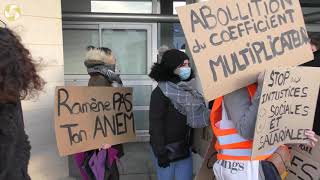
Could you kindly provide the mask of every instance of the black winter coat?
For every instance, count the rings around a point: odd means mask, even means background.
[[[187,135],[190,128],[186,124],[186,116],[182,114],[175,109],[169,98],[165,96],[159,87],[158,87],[153,90],[151,96],[149,116],[150,121],[149,125],[150,141],[154,154],[159,158],[165,156],[166,152],[165,146],[168,144],[182,141],[187,139]],[[190,141],[189,144],[190,147]]]
[[[30,178],[28,174],[28,165],[30,157],[30,152],[31,148],[30,143],[24,129],[23,118],[20,101],[15,104],[10,104],[0,103],[0,180],[29,180]]]

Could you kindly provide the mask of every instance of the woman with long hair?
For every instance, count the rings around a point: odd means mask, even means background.
[[[0,27],[0,180],[26,180],[30,179],[28,172],[28,166],[31,146],[24,129],[23,115],[20,101],[25,99],[34,97],[38,91],[42,90],[44,83],[42,79],[37,73],[35,64],[34,64],[29,51],[21,44],[19,37],[15,35],[13,31],[5,27]]]

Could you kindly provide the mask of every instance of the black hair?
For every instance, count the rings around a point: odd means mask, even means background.
[[[38,95],[38,92],[42,90],[45,84],[44,80],[41,78],[36,69],[37,66],[32,58],[29,50],[25,48],[21,42],[20,37],[16,35],[13,31],[8,28],[4,28],[0,27],[0,73],[0,102],[15,102],[20,99],[32,98]]]
[[[183,64],[184,60],[189,60],[189,57],[183,52],[176,49],[170,49],[172,50],[168,50],[163,54],[162,58],[161,63],[155,63],[153,66],[149,75],[149,77],[153,79],[158,82],[165,81],[169,81],[173,79],[180,79],[178,75],[174,74],[174,70],[180,65]],[[193,70],[190,77],[188,80],[185,81],[187,81],[194,77],[193,74]]]

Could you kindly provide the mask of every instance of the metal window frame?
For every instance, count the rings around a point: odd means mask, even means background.
[[[306,25],[307,24],[311,24],[319,22],[318,23],[320,22],[320,11],[318,12],[314,12],[309,14],[305,14],[304,17]]]
[[[307,31],[310,32],[319,32],[320,34],[320,24],[307,24],[306,27],[307,27]]]
[[[62,19],[65,23],[65,21],[70,21],[74,22],[78,21],[83,22],[118,22],[116,23],[122,22],[126,22],[130,23],[134,22],[141,23],[162,23],[160,22],[169,23],[175,23],[179,22],[179,19],[177,15],[171,15],[151,14],[124,14],[118,13],[120,14],[104,13],[63,13],[62,15]]]
[[[147,57],[146,68],[147,68],[145,72],[148,74],[150,69],[151,69],[152,63],[152,25],[150,24],[132,23],[120,23],[114,24],[116,23],[104,22],[106,23],[101,23],[99,24],[100,40],[101,46],[103,42],[102,35],[102,31],[105,29],[110,29],[114,30],[118,29],[135,30],[146,30],[147,32]],[[124,78],[131,75],[125,74],[122,75]],[[137,74],[132,74],[132,75],[136,75]]]
[[[152,66],[157,60],[157,43],[158,39],[157,34],[157,23],[138,23],[116,22],[105,22],[101,21],[95,22],[68,21],[67,21],[63,21],[63,29],[79,29],[99,30],[99,43],[101,47],[102,43],[102,33],[103,29],[136,29],[147,30],[147,73],[149,73]],[[137,86],[150,86],[153,90],[157,85],[157,83],[153,81],[146,75],[121,75],[121,77],[125,86],[130,86],[134,85]],[[65,81],[68,85],[68,83],[75,83],[84,84],[89,81],[89,76],[86,74],[76,75],[78,74],[65,74]],[[149,132],[148,130],[137,130],[138,141],[144,140],[148,140]],[[134,106],[133,109],[135,111],[148,111],[150,106]]]
[[[157,60],[157,32],[156,34],[157,28],[157,24],[155,23],[138,23],[116,22],[93,22],[67,21],[63,21],[63,29],[94,29],[99,31],[99,41],[100,47],[102,44],[102,30],[105,29],[126,29],[130,30],[130,29],[134,30],[137,29],[142,30],[146,30],[147,32],[147,71],[146,69],[147,74],[149,73],[152,66]],[[129,74],[124,74],[120,76],[127,80],[139,78],[140,79],[150,79],[147,75]],[[72,75],[70,74],[65,74],[68,75]],[[71,74],[74,75],[76,74]]]

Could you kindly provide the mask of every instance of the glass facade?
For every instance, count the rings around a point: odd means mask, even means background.
[[[139,30],[117,29],[103,29],[101,38],[103,47],[107,47],[111,49],[114,53],[117,59],[117,63],[120,69],[120,74],[133,75],[146,75],[148,70],[147,67],[147,30]]]
[[[135,121],[137,130],[148,130],[149,122],[149,106],[151,93],[156,84],[148,77],[152,64],[157,61],[157,49],[161,46],[167,46],[168,48],[185,49],[185,43],[186,43],[180,23],[156,23],[114,22],[64,22],[63,31],[64,45],[65,75],[67,85],[86,85],[88,78],[87,71],[83,64],[87,46],[92,45],[96,47],[107,47],[112,50],[117,60],[117,65],[120,71],[121,77],[125,86],[133,87],[133,98]],[[90,2],[91,7],[91,12],[108,13],[124,13],[155,14],[160,13],[160,8],[152,7],[160,5],[160,1],[144,0],[136,0],[102,1],[96,0]],[[174,10],[168,14],[176,14],[175,8],[186,4],[186,1],[167,1],[173,3],[170,8],[167,3],[163,5]]]
[[[83,29],[64,29],[63,32],[63,37],[65,66],[65,73],[66,75],[75,74],[87,74],[84,64],[83,64],[87,46],[90,45],[97,47],[99,46],[99,31],[97,30]]]
[[[96,47],[107,47],[112,50],[117,60],[118,69],[120,70],[121,77],[125,86],[133,88],[133,100],[136,128],[138,130],[147,130],[149,125],[148,112],[151,93],[155,83],[147,76],[153,62],[152,51],[153,47],[156,48],[156,44],[152,46],[151,41],[152,38],[151,33],[152,25],[148,24],[126,23],[120,23],[116,26],[111,23],[97,23],[87,24],[87,22],[77,23],[65,23],[63,30],[64,42],[65,77],[67,78],[66,85],[79,85],[83,86],[87,85],[88,78],[87,71],[83,63],[85,56],[87,46],[92,45]]]

